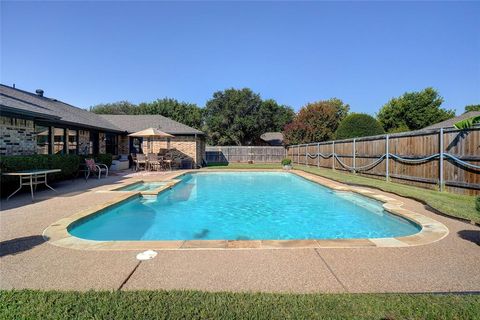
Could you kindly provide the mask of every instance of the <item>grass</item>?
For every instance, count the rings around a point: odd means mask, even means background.
[[[384,191],[393,193],[418,200],[424,203],[443,214],[480,223],[480,213],[476,210],[475,203],[476,201],[475,196],[462,195],[420,188],[367,177],[333,170],[325,168],[309,167],[301,165],[294,165],[294,168],[347,184],[352,184],[376,188]],[[281,164],[256,164],[234,163],[227,166],[209,166],[210,169],[281,169]]]
[[[116,292],[98,291],[78,292],[40,291],[23,290],[0,292],[0,319],[7,319],[293,319],[454,319],[480,319],[480,295],[379,294],[288,294],[248,293],[211,293],[195,291],[138,291]]]

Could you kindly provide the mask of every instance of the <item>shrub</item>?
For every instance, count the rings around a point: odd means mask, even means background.
[[[371,116],[367,114],[353,113],[348,115],[345,119],[341,121],[335,135],[337,139],[344,139],[360,137],[369,136],[379,135],[384,133],[383,127],[381,125],[376,119]]]
[[[292,161],[292,160],[288,158],[284,158],[281,162],[282,165],[284,166],[291,165]]]
[[[480,196],[477,196],[476,201],[476,209],[480,214]]]
[[[77,155],[69,155],[56,154],[52,155],[40,155],[18,156],[2,156],[0,162],[1,172],[15,172],[23,170],[48,169],[60,169],[63,170],[59,173],[50,174],[48,178],[49,181],[62,180],[72,177],[77,173],[80,162],[80,157]],[[18,187],[18,177],[10,176],[1,176],[1,187],[2,195],[12,191]]]

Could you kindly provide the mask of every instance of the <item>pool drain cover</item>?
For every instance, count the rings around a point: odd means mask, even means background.
[[[143,261],[144,260],[149,260],[154,258],[157,254],[158,253],[152,250],[148,250],[137,254],[136,258],[139,260]]]

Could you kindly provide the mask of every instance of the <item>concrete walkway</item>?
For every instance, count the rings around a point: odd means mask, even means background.
[[[60,193],[42,191],[38,193],[36,202],[31,203],[29,194],[23,194],[7,202],[3,201],[0,216],[0,289],[18,288],[84,290],[92,289],[123,290],[148,289],[193,289],[215,291],[319,292],[480,292],[480,228],[463,222],[437,215],[428,211],[419,202],[392,196],[405,202],[405,207],[433,218],[445,224],[451,232],[446,238],[430,245],[400,248],[304,249],[184,250],[172,251],[160,251],[155,259],[142,262],[136,260],[137,251],[85,251],[60,248],[44,242],[42,232],[51,223],[94,205],[113,199],[117,195],[112,192],[98,192],[132,177],[120,175],[98,180],[91,179],[86,183],[80,179],[73,182],[67,181],[54,185]],[[155,175],[143,175],[142,180],[155,179]],[[168,173],[163,173],[162,178],[168,178]]]

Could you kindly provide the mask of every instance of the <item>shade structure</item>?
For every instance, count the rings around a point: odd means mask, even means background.
[[[174,137],[173,135],[166,133],[158,129],[154,128],[149,128],[130,134],[129,135],[129,136],[134,137],[152,137],[169,138]]]
[[[151,152],[151,138],[167,138],[167,147],[169,150],[169,138],[175,137],[172,135],[164,132],[158,129],[154,128],[148,128],[131,134],[128,135],[131,137],[143,137],[147,138],[147,146],[148,152]]]

